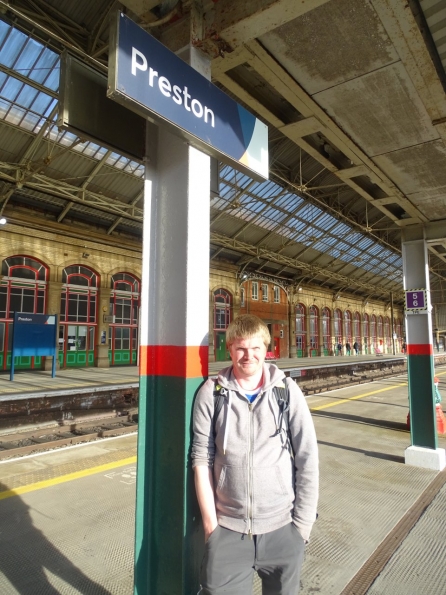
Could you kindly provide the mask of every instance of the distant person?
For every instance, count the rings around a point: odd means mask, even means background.
[[[402,347],[402,353],[405,354],[406,352],[406,344],[407,343],[403,342]]]
[[[337,345],[337,350],[338,356],[341,356],[342,354],[342,344],[339,342]]]
[[[359,353],[359,345],[356,340],[353,345],[353,348],[355,352],[355,355],[358,355]]]
[[[351,347],[349,342],[347,342],[346,345],[346,355],[350,356],[351,354]]]
[[[206,545],[201,570],[201,595],[248,595],[252,590],[254,567],[260,576],[264,595],[297,595],[304,552],[316,514],[318,495],[318,448],[312,417],[300,387],[273,364],[265,363],[266,350],[271,338],[267,327],[259,317],[245,314],[234,319],[227,328],[226,337],[232,365],[220,371],[216,379],[209,378],[199,391],[194,404],[192,460],[197,496],[201,511]]]

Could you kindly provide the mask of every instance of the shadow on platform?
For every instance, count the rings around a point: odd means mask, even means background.
[[[39,529],[34,526],[30,513],[30,507],[18,496],[13,496],[0,502],[0,511],[2,539],[2,552],[0,556],[0,570],[20,595],[36,595],[36,593],[45,593],[45,595],[59,595],[60,591],[53,586],[46,575],[45,570],[60,578],[81,593],[95,593],[95,595],[113,595],[109,591],[88,577],[54,546]],[[0,494],[9,488],[0,482]]]

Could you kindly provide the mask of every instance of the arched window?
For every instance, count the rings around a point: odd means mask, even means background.
[[[97,289],[99,285],[99,277],[93,270],[82,265],[73,265],[65,268],[62,273],[62,280],[63,284],[61,298],[61,306],[59,336],[59,358],[63,367],[76,367],[93,365],[95,352],[95,336],[97,324]]]
[[[314,355],[318,355],[319,343],[319,337],[318,314],[318,310],[316,306],[312,305],[309,310],[310,335],[310,356]]]
[[[229,292],[222,288],[220,288],[214,291],[214,329],[217,330],[226,330],[226,329],[231,321],[232,295]]]
[[[331,347],[331,341],[330,310],[325,307],[322,311],[322,335],[324,355],[329,355]]]
[[[4,259],[2,263],[2,280],[0,288],[0,319],[11,319],[14,312],[39,313],[45,313],[45,306],[46,292],[48,269],[44,264],[32,258],[25,256],[15,256]]]
[[[334,321],[334,330],[335,340],[336,344],[341,343],[342,345],[342,314],[340,309],[335,309],[334,312],[333,323]]]
[[[387,353],[391,353],[392,351],[392,340],[390,332],[390,321],[389,317],[386,316],[384,319],[384,343],[387,348]]]
[[[398,351],[400,351],[402,347],[403,339],[403,327],[402,320],[398,318],[397,320],[396,318],[395,331],[397,336],[398,346]]]
[[[232,313],[232,295],[226,290],[222,288],[215,289],[213,296],[214,298],[214,352],[216,361],[224,361],[230,358],[226,348],[226,329],[231,321]]]
[[[350,311],[346,310],[344,313],[344,334],[345,342],[348,343],[352,344],[352,316]]]
[[[361,342],[361,327],[360,316],[359,312],[355,311],[353,318],[353,341],[358,343],[359,345]]]
[[[297,356],[303,358],[306,346],[305,311],[305,306],[300,303],[296,305],[296,334],[295,332],[296,342]]]
[[[111,277],[110,286],[111,290],[119,292],[131,293],[139,295],[140,289],[140,283],[138,279],[134,276],[128,273],[117,273]]]
[[[116,274],[111,277],[110,286],[111,290],[110,299],[110,313],[113,317],[110,325],[109,334],[109,358],[111,365],[128,365],[137,363],[138,337],[138,320],[140,292],[140,282],[136,277],[128,273],[121,272]]]
[[[370,327],[371,345],[376,349],[377,344],[376,327],[376,315],[372,314],[370,322]]]
[[[400,318],[396,319],[396,331],[397,339],[400,340],[401,340],[402,336],[402,323]]]
[[[378,340],[382,340],[383,336],[383,318],[380,314],[380,316],[378,316],[377,330],[377,336]]]
[[[370,329],[369,316],[366,312],[363,315],[363,337],[364,347],[365,353],[369,353],[369,349]]]
[[[0,369],[7,369],[10,365],[10,357],[8,353],[12,348],[12,320],[14,312],[41,314],[46,313],[46,304],[48,269],[43,263],[34,258],[23,255],[14,255],[3,260],[1,269],[2,277],[0,284]],[[40,358],[20,357],[15,368],[31,368],[40,365]]]
[[[245,306],[245,290],[242,286],[242,288],[240,288],[240,306],[243,307]]]

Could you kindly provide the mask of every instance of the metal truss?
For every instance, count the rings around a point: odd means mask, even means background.
[[[143,218],[143,210],[135,206],[135,204],[127,204],[115,199],[91,191],[86,188],[78,187],[59,180],[49,178],[37,172],[31,172],[25,167],[15,164],[0,162],[0,180],[11,183],[20,189],[24,187],[64,199],[68,201],[109,213],[128,219],[141,222]]]
[[[376,284],[357,280],[324,268],[310,264],[304,262],[272,251],[266,248],[257,246],[213,232],[211,232],[210,238],[212,243],[251,256],[255,259],[267,260],[271,262],[298,270],[306,275],[311,275],[313,278],[320,277],[341,283],[346,288],[353,290],[359,290],[365,293],[387,298],[389,294],[389,289],[380,286]],[[403,292],[396,292],[401,299],[403,299]]]

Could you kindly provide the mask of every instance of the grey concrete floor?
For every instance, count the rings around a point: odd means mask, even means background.
[[[0,594],[5,595],[73,595],[132,595],[136,437],[128,436],[0,464]],[[404,450],[411,442],[405,425],[408,408],[406,378],[400,377],[308,397],[308,403],[312,409],[319,443],[321,466],[321,489],[318,520],[314,528],[304,564],[300,595],[338,595],[435,477],[436,472],[405,466]],[[445,490],[443,489],[400,546],[369,591],[369,595],[394,594],[417,595],[446,593],[444,532],[446,513]],[[440,388],[446,406],[446,370],[438,369]],[[402,589],[396,590],[401,577],[408,577]],[[446,438],[440,437],[438,446],[446,448]],[[256,581],[253,592],[261,594],[260,585]]]

